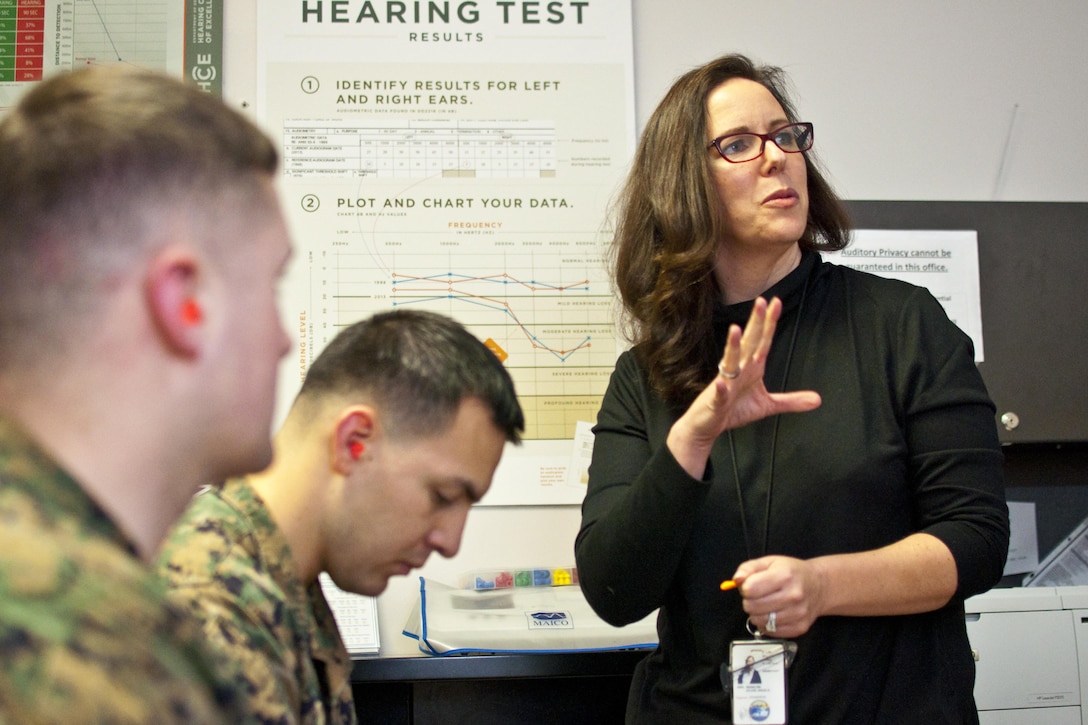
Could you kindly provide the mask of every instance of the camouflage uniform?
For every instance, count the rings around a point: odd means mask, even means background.
[[[0,723],[14,725],[33,723],[220,723],[233,721],[234,712],[223,708],[231,695],[197,647],[199,628],[166,606],[159,581],[148,572],[121,531],[64,471],[11,422],[0,417]]]
[[[255,490],[245,480],[233,480],[199,494],[168,536],[157,563],[160,573],[169,580],[171,599],[190,608],[205,624],[206,637],[242,667],[240,686],[248,695],[246,706],[259,722],[315,725],[357,723],[351,688],[351,661],[327,602],[317,581],[306,588],[298,577],[289,545]]]

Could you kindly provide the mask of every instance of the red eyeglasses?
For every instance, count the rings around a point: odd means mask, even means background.
[[[802,122],[785,125],[766,134],[750,133],[740,133],[724,135],[711,142],[707,148],[714,147],[725,160],[731,163],[740,163],[753,160],[763,155],[767,140],[772,142],[785,153],[799,153],[811,149],[814,140],[813,123]]]

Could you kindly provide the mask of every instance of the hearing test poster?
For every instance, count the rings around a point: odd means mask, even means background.
[[[594,419],[618,353],[612,293],[603,263],[606,217],[635,146],[630,0],[291,0],[258,5],[258,119],[282,146],[282,196],[297,247],[282,298],[298,347],[281,390],[283,411],[296,392],[311,360],[340,329],[374,313],[405,305],[447,314],[462,322],[500,357],[513,377],[528,424],[523,445],[508,448],[484,505],[579,503],[585,487],[566,484],[577,422]]]

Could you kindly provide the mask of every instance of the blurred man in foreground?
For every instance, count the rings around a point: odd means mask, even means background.
[[[253,124],[214,98],[165,75],[119,66],[94,67],[53,77],[26,93],[0,122],[0,723],[217,723],[233,721],[229,689],[199,649],[197,628],[168,608],[147,565],[164,534],[201,484],[268,466],[277,365],[290,346],[276,307],[275,289],[291,249],[273,182],[279,158],[273,145]]]

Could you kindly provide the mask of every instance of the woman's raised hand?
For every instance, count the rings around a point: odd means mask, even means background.
[[[763,381],[767,356],[782,309],[781,299],[775,298],[769,303],[761,297],[755,300],[750,317],[743,331],[737,324],[730,327],[718,374],[673,425],[666,443],[679,463],[694,477],[701,477],[712,445],[721,433],[771,415],[814,410],[821,404],[821,398],[814,390],[770,394]]]

